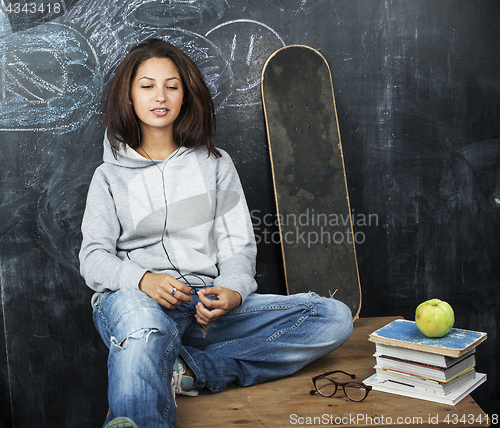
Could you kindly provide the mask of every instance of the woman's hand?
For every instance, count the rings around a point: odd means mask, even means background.
[[[223,287],[211,287],[200,290],[198,293],[200,300],[196,308],[197,312],[195,316],[196,319],[199,324],[207,326],[219,319],[227,313],[241,305],[242,301],[241,295],[237,292]],[[217,298],[217,300],[211,300],[205,296],[214,294]]]
[[[192,290],[184,283],[167,274],[154,274],[150,272],[146,272],[139,284],[139,288],[162,306],[168,309],[174,309],[185,302],[191,302],[193,299],[191,295]]]

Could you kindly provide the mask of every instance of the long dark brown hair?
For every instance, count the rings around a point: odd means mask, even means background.
[[[199,69],[189,57],[177,47],[163,40],[152,38],[138,45],[131,50],[118,67],[111,82],[106,101],[104,114],[108,139],[115,155],[123,143],[133,149],[140,146],[140,134],[135,113],[131,101],[131,86],[140,65],[147,60],[153,58],[168,58],[175,64],[181,77],[184,93],[184,102],[174,123],[173,132],[174,141],[180,146],[191,147],[205,146],[214,157],[220,157],[220,153],[213,144],[213,135],[215,127],[215,111],[209,90]]]

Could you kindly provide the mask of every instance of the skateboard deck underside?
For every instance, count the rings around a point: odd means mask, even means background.
[[[274,183],[287,289],[289,294],[312,291],[324,296],[333,296],[350,307],[354,318],[360,313],[361,295],[342,150],[339,134],[330,70],[324,58],[315,50],[300,46],[290,46],[281,49],[273,54],[265,65],[262,76],[262,91]]]

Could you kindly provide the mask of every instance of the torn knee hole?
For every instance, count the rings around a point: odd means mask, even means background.
[[[151,333],[155,333],[159,331],[157,328],[144,328],[146,329],[141,329],[134,332],[130,334],[120,343],[118,343],[117,339],[113,337],[112,340],[116,345],[125,350],[128,339],[140,339],[145,337],[145,342],[147,343],[150,335]]]

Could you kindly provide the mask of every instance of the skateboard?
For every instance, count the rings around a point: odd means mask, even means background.
[[[354,320],[358,317],[361,306],[361,290],[355,250],[355,237],[352,226],[352,220],[330,69],[325,59],[318,51],[306,46],[293,45],[279,49],[269,57],[262,71],[261,88],[274,186],[287,293],[291,294],[310,291],[326,297],[333,296],[350,307]]]

